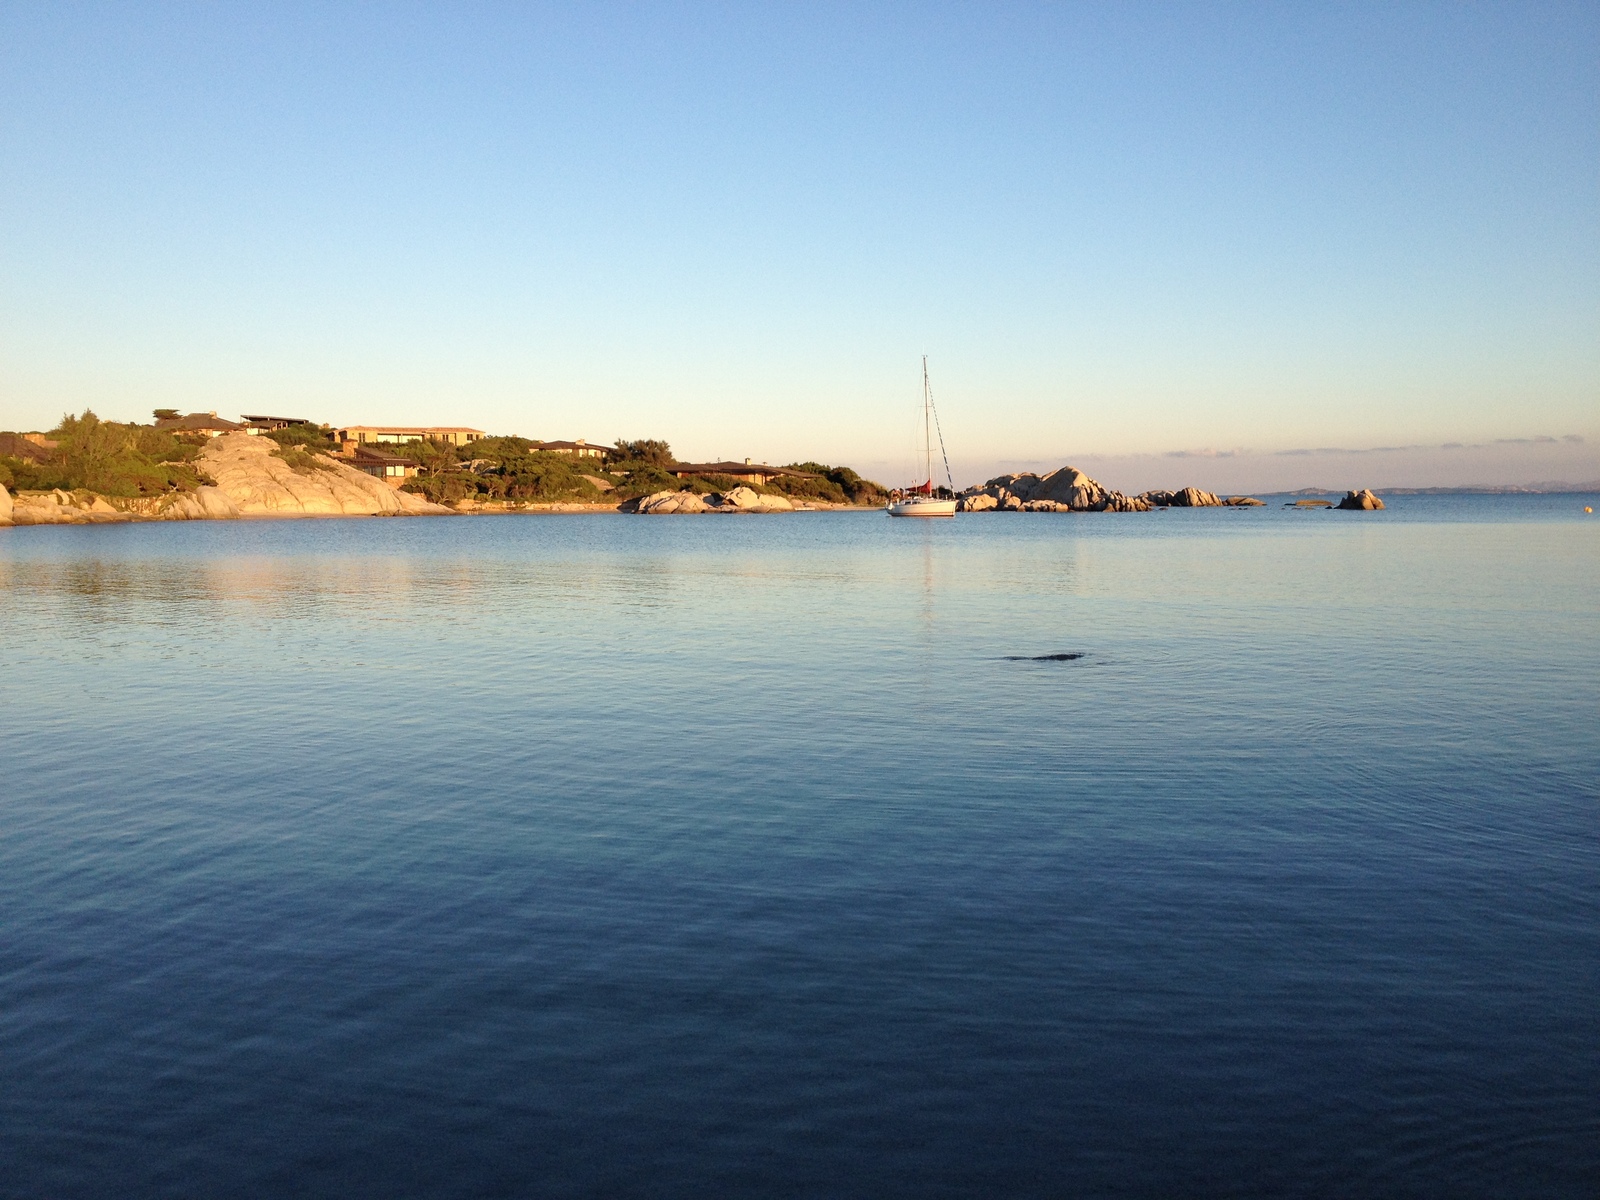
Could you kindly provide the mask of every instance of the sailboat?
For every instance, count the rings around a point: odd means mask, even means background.
[[[924,427],[924,482],[909,488],[897,489],[891,493],[886,512],[892,517],[953,517],[958,510],[945,449],[931,395],[926,354],[923,359]],[[946,471],[948,487],[934,488],[932,467],[932,441],[936,430]]]

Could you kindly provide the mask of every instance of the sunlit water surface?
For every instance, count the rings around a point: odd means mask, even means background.
[[[1377,515],[1267,510],[1078,516],[985,515],[926,525],[862,513],[734,518],[531,517],[226,523],[0,530],[0,1192],[15,1196],[1250,1194],[1596,1195],[1600,1173],[1600,524],[1577,498],[1399,498]]]

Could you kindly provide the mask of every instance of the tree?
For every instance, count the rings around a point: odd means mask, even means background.
[[[448,443],[427,441],[420,444],[415,451],[417,458],[425,470],[431,475],[440,475],[454,468],[458,462],[455,448]]]
[[[179,415],[179,410],[171,408],[158,408],[153,411],[153,415],[156,420],[171,420],[178,419]]]
[[[624,460],[637,460],[661,468],[671,467],[675,462],[669,445],[665,440],[649,439],[627,440],[618,439],[616,443],[617,456]]]
[[[65,413],[57,429],[60,458],[71,474],[83,480],[83,485],[94,490],[105,486],[107,470],[118,457],[133,447],[127,426],[102,421],[90,410],[86,410],[77,418]]]

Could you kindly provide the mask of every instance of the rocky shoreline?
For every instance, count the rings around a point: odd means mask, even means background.
[[[14,525],[91,524],[161,520],[220,520],[256,517],[442,515],[453,511],[388,486],[385,482],[326,455],[305,454],[295,465],[283,457],[270,439],[232,432],[210,440],[194,463],[213,482],[191,491],[146,497],[106,497],[90,492],[61,490],[12,496],[0,487],[0,523]]]
[[[230,432],[207,443],[195,464],[212,482],[193,491],[134,498],[107,497],[84,491],[12,494],[0,486],[0,525],[93,524],[154,520],[205,520],[316,516],[405,516],[540,512],[620,512],[644,515],[765,514],[849,507],[820,502],[797,502],[740,485],[723,493],[700,494],[690,491],[660,491],[620,503],[461,503],[448,508],[392,486],[327,455],[302,453],[291,463],[269,439]],[[1068,466],[1042,476],[1032,472],[1002,475],[958,494],[958,509],[963,512],[1143,512],[1164,508],[1257,507],[1264,502],[1251,496],[1220,496],[1191,486],[1176,491],[1154,490],[1130,496],[1108,488],[1078,469]],[[1369,490],[1350,491],[1336,506],[1346,510],[1382,510],[1384,503]]]
[[[618,507],[621,512],[648,515],[691,514],[698,513],[751,514],[799,511],[814,507],[806,503],[797,504],[783,496],[758,493],[747,486],[740,486],[723,493],[698,494],[687,491],[659,491],[647,496],[626,501]]]
[[[1249,496],[1222,497],[1190,486],[1177,491],[1155,490],[1130,496],[1106,487],[1075,467],[1067,466],[1043,476],[1030,472],[999,476],[959,494],[958,509],[964,512],[1141,512],[1170,507],[1257,507],[1264,502]]]
[[[720,494],[666,491],[618,503],[490,501],[464,500],[446,507],[391,486],[328,455],[301,452],[291,462],[270,439],[229,432],[209,441],[194,462],[209,483],[193,490],[141,497],[110,497],[84,490],[23,493],[14,496],[0,485],[0,525],[102,524],[171,520],[222,520],[273,517],[476,515],[523,513],[681,512],[772,513],[849,507],[822,501],[794,501],[741,486]]]

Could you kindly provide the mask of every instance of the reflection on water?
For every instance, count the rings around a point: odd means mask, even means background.
[[[1549,505],[1400,501],[1379,521],[1264,511],[1094,518],[978,517],[926,526],[864,514],[755,518],[334,521],[0,531],[5,790],[0,799],[1,1192],[21,1195],[663,1193],[1588,1194],[1600,1170],[1591,1109],[1599,1084],[1587,1019],[1600,947],[1600,746],[1591,729],[1600,696],[1600,535]]]

